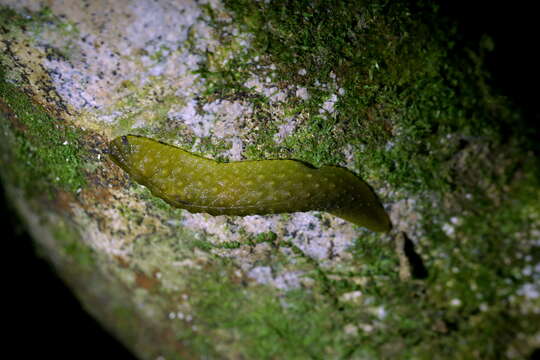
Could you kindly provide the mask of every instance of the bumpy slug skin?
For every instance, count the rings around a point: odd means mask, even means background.
[[[176,147],[143,137],[135,136],[123,136],[113,140],[109,146],[109,153],[112,159],[136,181],[149,188],[154,195],[161,198],[173,206],[197,213],[202,212],[214,215],[245,215],[301,212],[314,210],[325,211],[373,231],[388,231],[391,227],[390,220],[373,192],[368,185],[346,169],[330,166],[326,166],[316,169],[294,160],[269,160],[223,163],[197,156]]]

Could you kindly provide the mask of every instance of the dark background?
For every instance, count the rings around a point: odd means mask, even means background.
[[[19,359],[51,358],[56,359],[107,359],[124,360],[135,359],[128,350],[111,336],[88,314],[83,310],[79,302],[58,277],[49,263],[37,256],[31,239],[22,226],[11,207],[6,202],[3,186],[0,190],[0,217],[4,234],[3,239],[8,248],[4,248],[4,274],[7,285],[2,288],[3,308],[6,312],[3,317],[3,328],[8,340],[3,334],[3,346],[7,346],[5,354],[14,354]]]
[[[485,53],[485,64],[488,71],[491,75],[490,82],[494,89],[511,100],[524,113],[523,122],[519,125],[527,128],[526,135],[533,139],[538,139],[537,144],[533,144],[535,153],[539,151],[540,137],[540,112],[539,101],[540,59],[538,46],[540,34],[540,27],[536,8],[537,2],[517,1],[484,1],[448,0],[441,2],[441,13],[448,17],[458,25],[461,45],[477,49],[482,36],[487,35],[494,40],[494,51]]]
[[[9,353],[17,354],[17,358],[25,359],[36,351],[43,356],[50,356],[56,359],[90,358],[123,359],[134,359],[131,354],[84,311],[78,302],[57,276],[49,265],[35,254],[32,242],[5,201],[3,188],[0,188],[0,214],[5,235],[4,262],[8,286],[3,288],[3,297],[8,300],[9,306],[4,306],[8,320],[7,325]],[[537,103],[540,92],[538,88],[540,58],[535,52],[538,48],[538,29],[533,6],[520,1],[508,2],[487,2],[482,6],[481,2],[453,0],[442,2],[441,12],[459,25],[461,42],[474,48],[484,34],[494,39],[495,49],[486,55],[486,66],[492,75],[491,84],[509,98],[523,110],[532,134],[539,134],[537,123],[540,119]]]

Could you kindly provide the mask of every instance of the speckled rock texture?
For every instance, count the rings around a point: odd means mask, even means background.
[[[476,48],[463,48],[433,6],[403,1],[352,4],[324,1],[181,0],[50,1],[0,0],[0,170],[7,194],[41,251],[90,312],[141,359],[220,359],[527,358],[540,344],[540,195],[536,147],[522,127],[521,112],[489,87],[479,53],[490,46],[487,38]],[[378,195],[394,226],[390,233],[375,233],[326,212],[314,211],[267,215],[235,216],[192,213],[171,206],[132,179],[109,158],[107,150],[110,140],[128,134],[145,136],[218,161],[293,159],[318,166],[341,166],[365,180]]]

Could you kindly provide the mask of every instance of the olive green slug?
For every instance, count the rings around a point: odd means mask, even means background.
[[[366,183],[344,168],[329,166],[314,168],[299,161],[291,160],[268,160],[222,163],[195,155],[174,146],[143,137],[130,135],[116,138],[109,145],[108,152],[114,162],[129,174],[137,182],[149,188],[151,192],[173,206],[197,213],[201,212],[213,215],[246,215],[300,212],[315,210],[327,212],[373,231],[388,231],[391,227],[390,220],[374,193]]]

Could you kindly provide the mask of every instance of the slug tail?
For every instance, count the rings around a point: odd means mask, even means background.
[[[349,208],[336,209],[329,211],[332,214],[360,226],[365,227],[372,231],[379,232],[386,232],[391,231],[392,225],[389,217],[382,206],[378,204],[374,204],[368,207],[360,206]]]

